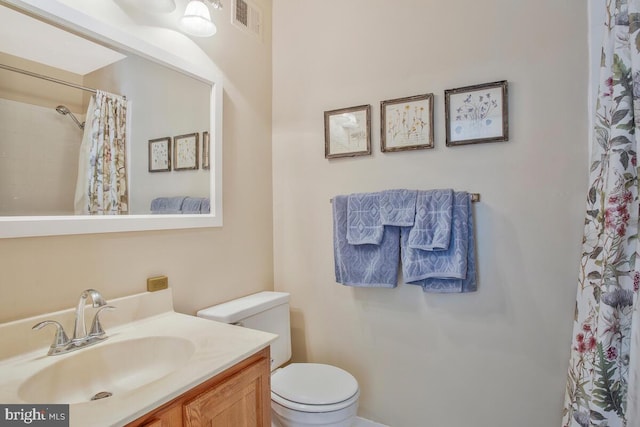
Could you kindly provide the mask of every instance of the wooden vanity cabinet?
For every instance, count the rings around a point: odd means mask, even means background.
[[[269,346],[253,355],[151,412],[126,425],[126,427],[196,427],[205,426],[228,427],[271,427],[270,390],[270,361]]]

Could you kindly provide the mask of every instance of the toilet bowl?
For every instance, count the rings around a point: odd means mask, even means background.
[[[332,365],[313,363],[294,363],[280,367],[291,358],[291,346],[289,308],[289,294],[280,292],[261,292],[198,311],[199,317],[273,333],[279,336],[271,345],[271,402],[273,427],[351,427],[357,413],[359,394],[358,381],[348,372]]]
[[[271,391],[272,425],[276,427],[330,426],[335,427],[349,427],[357,413],[358,401],[359,396],[358,383],[352,375],[341,369],[330,365],[309,363],[294,363],[273,372],[271,378]]]

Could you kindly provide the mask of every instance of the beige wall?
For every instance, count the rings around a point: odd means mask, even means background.
[[[587,178],[587,4],[581,1],[535,1],[335,0],[315,1],[275,0],[273,11],[273,92],[274,252],[275,289],[292,293],[294,359],[336,364],[355,374],[361,386],[361,416],[395,427],[437,426],[456,427],[546,427],[559,425],[568,359]],[[482,200],[475,205],[480,291],[463,295],[424,294],[417,286],[401,285],[395,289],[359,289],[334,283],[330,198],[337,194],[399,188],[452,188],[480,193]],[[444,142],[444,89],[505,79],[510,83],[510,142],[446,148]],[[430,92],[435,94],[435,149],[381,154],[379,147],[379,101]],[[324,159],[323,111],[363,104],[372,104],[373,156],[328,161]]]
[[[80,292],[89,286],[101,290],[107,299],[145,291],[147,277],[166,273],[173,288],[176,310],[191,313],[202,307],[272,287],[273,267],[272,228],[271,141],[271,28],[267,26],[263,44],[231,26],[228,6],[219,13],[213,14],[218,23],[218,33],[214,38],[196,41],[224,73],[224,140],[223,144],[224,224],[223,228],[15,239],[0,239],[0,322],[73,306]],[[115,2],[88,2],[77,0],[77,7],[104,20],[121,12]],[[270,23],[271,2],[266,0],[262,3],[266,18],[266,23]],[[181,34],[173,33],[176,39],[185,38]]]

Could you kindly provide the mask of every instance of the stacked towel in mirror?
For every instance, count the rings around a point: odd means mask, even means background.
[[[159,197],[152,200],[150,208],[152,214],[206,214],[210,213],[210,202],[208,198],[199,198],[183,196],[174,196],[172,197]]]

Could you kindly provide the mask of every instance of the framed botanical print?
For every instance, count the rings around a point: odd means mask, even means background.
[[[191,134],[187,134],[174,137],[174,170],[194,170],[199,168],[198,133],[193,133]]]
[[[359,156],[371,154],[371,105],[363,105],[359,106],[346,108],[324,112],[325,140],[325,158],[329,159],[333,158]]]
[[[496,82],[445,90],[446,146],[453,146],[489,142],[508,141],[508,90],[507,81],[498,81]]]
[[[163,138],[149,140],[148,145],[148,172],[163,172],[171,170],[171,137],[165,137]]]
[[[433,93],[383,101],[381,103],[381,152],[389,152],[433,148],[434,144],[433,109]]]

